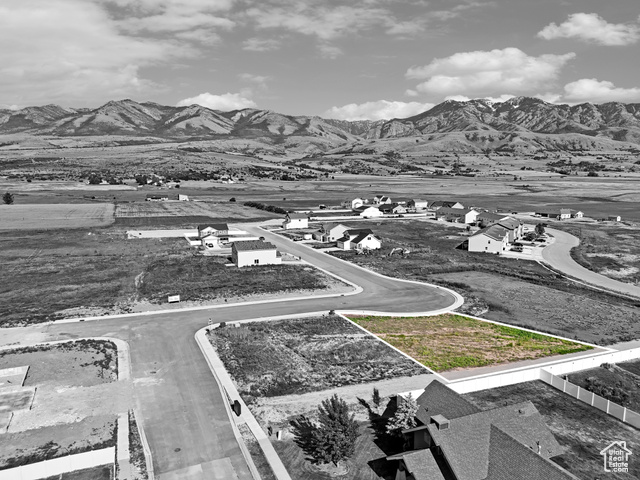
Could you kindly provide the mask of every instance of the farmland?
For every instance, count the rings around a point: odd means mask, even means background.
[[[354,322],[436,372],[493,365],[589,350],[591,347],[560,339],[481,321],[458,315],[445,314],[428,317],[400,317],[348,316]]]
[[[296,394],[325,390],[346,385],[371,382],[396,377],[426,373],[423,369],[339,316],[325,316],[278,321],[247,323],[238,328],[219,328],[211,331],[209,338],[236,384],[241,395],[247,403],[251,403],[257,398]]]
[[[535,381],[471,393],[463,395],[482,409],[494,408],[529,400],[534,404],[543,417],[545,422],[560,444],[567,449],[565,454],[551,459],[573,474],[582,479],[594,478],[594,472],[602,472],[602,457],[599,452],[615,439],[625,440],[629,449],[633,451],[640,450],[640,431],[553,388],[540,381]],[[631,461],[629,473],[607,473],[606,478],[624,480],[640,477],[640,463]]]
[[[0,230],[41,230],[65,228],[81,228],[106,226],[113,223],[114,207],[111,203],[94,203],[92,204],[58,204],[24,205],[17,204],[11,205],[0,205]]]

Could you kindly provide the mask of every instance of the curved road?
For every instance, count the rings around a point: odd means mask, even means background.
[[[215,321],[228,321],[329,310],[372,311],[403,313],[422,313],[448,310],[460,305],[461,297],[446,289],[383,277],[253,226],[244,228],[255,234],[264,237],[284,250],[362,287],[362,292],[354,295],[272,302],[255,305],[240,305],[219,306],[204,310],[151,314],[31,327],[25,330],[45,333],[43,341],[99,336],[115,337],[128,342],[130,348],[133,390],[141,421],[151,448],[156,476],[159,480],[221,478],[234,478],[232,469],[240,480],[249,480],[251,476],[234,435],[224,405],[225,400],[194,338],[195,332],[204,326],[213,314]]]
[[[542,254],[544,261],[554,268],[561,272],[595,286],[608,290],[621,293],[635,297],[640,298],[640,287],[618,281],[592,271],[582,266],[573,260],[570,253],[571,249],[579,245],[579,239],[571,234],[555,229],[548,228],[547,232],[554,236],[555,240],[553,243],[544,248]]]

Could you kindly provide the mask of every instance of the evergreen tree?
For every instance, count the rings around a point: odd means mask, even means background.
[[[379,409],[381,405],[381,397],[378,389],[374,387],[373,390],[372,401],[376,408],[377,409]]]
[[[398,397],[398,403],[396,411],[393,417],[390,418],[387,424],[387,432],[397,435],[400,435],[402,430],[412,428],[416,426],[415,416],[418,409],[417,403],[410,394],[406,398]]]
[[[3,196],[3,200],[5,204],[9,205],[14,203],[14,196],[10,192],[6,192]]]

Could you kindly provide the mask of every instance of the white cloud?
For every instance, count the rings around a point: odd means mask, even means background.
[[[406,90],[405,91],[405,95],[411,97],[415,97],[419,95],[420,94],[416,91],[412,89],[408,89]]]
[[[447,10],[443,10],[433,11],[429,13],[429,17],[442,21],[446,21],[457,17],[462,15],[466,11],[470,9],[478,8],[493,7],[497,5],[493,1],[487,2],[476,2],[472,1],[462,4],[458,5],[452,8]]]
[[[329,59],[334,59],[342,55],[343,55],[343,51],[339,47],[332,45],[324,43],[320,43],[318,46],[318,50],[321,56],[321,57]]]
[[[547,54],[536,57],[528,55],[519,49],[510,47],[500,50],[463,52],[454,54],[445,58],[435,59],[425,66],[416,66],[409,68],[405,75],[409,79],[426,80],[416,86],[415,90],[423,93],[443,95],[463,95],[477,98],[486,96],[501,95],[504,91],[527,94],[546,86],[556,79],[562,67],[575,56],[574,52],[561,55]]]
[[[326,111],[323,116],[329,118],[344,120],[377,120],[397,118],[404,118],[419,114],[432,108],[435,105],[431,103],[407,102],[380,100],[358,104],[353,103],[339,107],[335,106]]]
[[[609,23],[597,14],[593,13],[578,13],[569,15],[568,20],[559,25],[552,23],[548,25],[538,33],[538,37],[548,40],[560,38],[574,38],[589,42],[595,43],[608,46],[621,46],[633,44],[640,40],[640,26],[636,24],[615,24]]]
[[[243,96],[238,93],[228,93],[220,95],[216,95],[206,92],[199,95],[181,100],[177,104],[177,106],[187,106],[196,104],[215,110],[227,111],[238,110],[246,108],[257,108],[256,103],[252,100]]]
[[[243,42],[243,49],[250,51],[262,52],[275,50],[279,48],[281,44],[281,41],[277,39],[265,39],[254,37],[248,39]]]
[[[596,79],[581,79],[564,85],[564,91],[563,100],[570,103],[590,102],[595,103],[618,102],[636,102],[640,101],[640,88],[622,88],[616,87],[611,81],[600,81]]]
[[[100,5],[82,0],[3,0],[0,4],[0,44],[12,47],[0,49],[0,102],[24,104],[59,102],[89,103],[156,90],[159,86],[140,75],[140,68],[191,56],[197,53],[192,48],[174,40],[148,39],[123,35],[105,10]]]

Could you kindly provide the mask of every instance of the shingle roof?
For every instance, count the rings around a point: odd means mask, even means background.
[[[522,222],[512,217],[507,217],[502,219],[497,223],[497,224],[501,226],[510,230],[516,229],[520,226]]]
[[[485,480],[578,480],[578,478],[565,470],[544,456],[537,454],[537,448],[533,449],[519,442],[499,427],[492,425],[490,431],[489,447],[488,474]]]
[[[433,207],[444,207],[451,208],[459,202],[453,201],[434,201],[428,206]]]
[[[417,398],[418,410],[415,417],[424,425],[429,424],[430,417],[437,415],[442,415],[449,419],[453,419],[476,413],[480,411],[477,407],[437,380],[433,380],[425,389],[423,393]]]
[[[225,223],[221,223],[219,224],[204,224],[198,225],[198,232],[200,232],[205,229],[210,227],[217,231],[228,231],[228,225]]]
[[[505,214],[498,214],[490,212],[482,212],[478,215],[478,219],[492,220],[497,221],[502,219],[505,218]]]
[[[427,449],[410,452],[401,456],[405,464],[407,469],[412,475],[415,480],[446,480],[442,473],[431,450]]]
[[[476,232],[473,236],[481,235],[482,234],[486,235],[495,240],[502,241],[507,234],[508,234],[508,230],[497,224],[495,224],[484,228]]]
[[[268,242],[265,242],[261,240],[249,240],[247,241],[239,241],[233,242],[232,247],[234,249],[237,251],[250,251],[271,250],[275,250],[276,246]]]
[[[307,219],[308,217],[309,216],[305,213],[291,212],[286,214],[288,218],[293,219]]]
[[[434,441],[440,448],[454,474],[458,480],[480,480],[485,479],[488,473],[491,426],[494,425],[522,444],[530,448],[537,448],[536,442],[539,441],[542,447],[541,456],[548,458],[563,453],[562,449],[535,407],[529,400],[518,404],[481,412],[450,420],[449,428],[440,431],[435,424],[431,424],[427,427]]]
[[[442,208],[438,209],[438,214],[450,214],[461,215],[465,215],[476,210],[469,209],[465,209],[446,207],[440,207]]]

